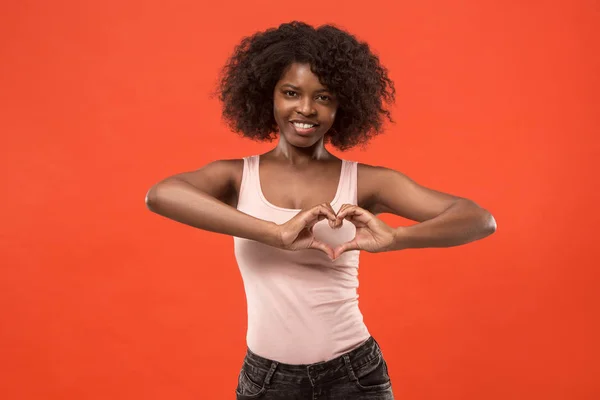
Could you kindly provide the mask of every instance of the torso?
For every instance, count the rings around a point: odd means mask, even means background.
[[[347,251],[333,262],[323,253],[306,249],[292,252],[266,245],[257,241],[234,236],[234,252],[244,284],[248,311],[248,327],[246,337],[248,348],[265,358],[289,364],[310,364],[332,359],[357,347],[370,336],[358,304],[358,277],[359,251]],[[244,175],[243,190],[235,207],[240,211],[257,218],[279,224],[289,221],[297,211],[334,200],[332,207],[336,211],[345,203],[354,203],[356,199],[356,183],[354,166],[334,157],[310,161],[306,165],[294,166],[278,158],[261,155],[230,163],[228,172],[230,192],[239,192],[242,171]],[[324,220],[312,226],[314,237],[333,248],[355,237],[356,229],[353,224],[346,223],[338,229],[332,230]],[[235,170],[237,177],[235,184],[230,179]],[[340,186],[340,174],[344,164],[344,176]]]
[[[261,155],[259,167],[259,175],[262,192],[267,201],[276,206],[289,209],[306,209],[322,203],[330,203],[334,198],[339,183],[342,163],[341,159],[335,157],[330,160],[315,162],[310,165],[296,166],[285,164]],[[358,163],[358,174],[359,178],[357,191],[358,201],[358,206],[370,211],[372,195],[368,186],[359,184],[363,180],[368,180],[369,166]],[[243,160],[239,159],[230,196],[227,203],[233,207],[237,207],[237,197],[241,184],[243,168]]]

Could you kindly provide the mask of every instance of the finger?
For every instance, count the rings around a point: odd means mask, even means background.
[[[312,226],[322,219],[326,218],[330,220],[335,219],[335,214],[331,211],[321,205],[318,205],[307,211],[307,212],[303,219],[305,226],[310,227]]]
[[[339,213],[346,209],[348,209],[346,208],[353,206],[350,204],[343,204],[340,208],[340,209],[337,214],[339,215]]]
[[[337,259],[340,255],[347,251],[354,250],[360,250],[359,246],[358,245],[355,240],[351,240],[353,241],[346,242],[336,247],[333,251],[333,260]]]
[[[328,256],[332,261],[334,258],[334,252],[332,248],[326,244],[318,240],[314,239],[313,239],[308,248],[320,250],[321,251],[328,255]]]
[[[340,220],[349,219],[350,216],[354,215],[354,210],[353,206],[349,205],[344,207],[343,207],[337,215],[337,218]]]
[[[353,206],[350,204],[343,204],[338,211],[336,215],[336,219],[338,224],[338,226],[342,226],[344,218],[342,217],[340,217],[340,212],[341,213],[349,207]]]
[[[368,223],[360,221],[359,222],[358,216],[357,216],[353,214],[347,214],[343,219],[351,223],[357,228],[362,228],[368,226]]]
[[[370,221],[373,215],[367,211],[357,206],[351,206],[341,211],[343,212],[338,213],[338,218],[350,219],[359,222],[366,224]],[[352,218],[346,218],[350,216]]]
[[[335,211],[333,208],[330,203],[323,203],[322,206],[329,210],[333,216],[335,218],[329,218],[329,225],[332,229],[336,229],[340,227],[343,221],[338,219]]]
[[[320,214],[324,215],[331,221],[335,221],[336,219],[336,214],[330,204],[326,203],[314,207],[319,211],[316,211]]]

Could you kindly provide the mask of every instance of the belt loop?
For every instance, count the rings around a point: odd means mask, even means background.
[[[274,361],[273,360],[270,369],[267,374],[264,382],[266,386],[270,385],[270,382],[273,375],[278,365],[278,363]]]
[[[348,370],[348,375],[351,381],[356,381],[358,380],[354,373],[353,369],[352,368],[349,356],[346,354],[344,354],[343,357],[346,366],[347,372]]]

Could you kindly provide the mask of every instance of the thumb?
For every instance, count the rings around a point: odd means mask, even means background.
[[[355,240],[351,240],[353,241],[346,242],[336,247],[333,251],[333,260],[337,259],[340,255],[347,251],[354,250],[360,250],[359,246],[358,245]]]
[[[313,239],[309,246],[309,248],[319,250],[327,254],[329,258],[333,260],[334,258],[334,252],[332,248],[326,244],[316,239]]]

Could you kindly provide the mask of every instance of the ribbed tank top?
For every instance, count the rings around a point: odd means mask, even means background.
[[[256,354],[269,359],[289,364],[308,364],[330,360],[359,346],[370,336],[359,309],[357,289],[359,284],[358,279],[359,251],[348,251],[332,262],[325,253],[311,249],[293,251],[280,249],[247,239],[234,237],[235,256],[242,276],[247,300],[248,326],[246,339],[248,348]],[[261,219],[281,224],[291,219],[301,210],[284,208],[273,205],[264,197],[259,180],[259,155],[244,158],[243,172],[237,207],[240,211]],[[331,205],[336,212],[345,204],[357,204],[357,162],[342,160],[341,174],[336,193]],[[346,219],[340,229],[332,230],[326,219],[315,224],[313,231],[316,238],[334,247],[353,238],[355,234],[355,226]]]

